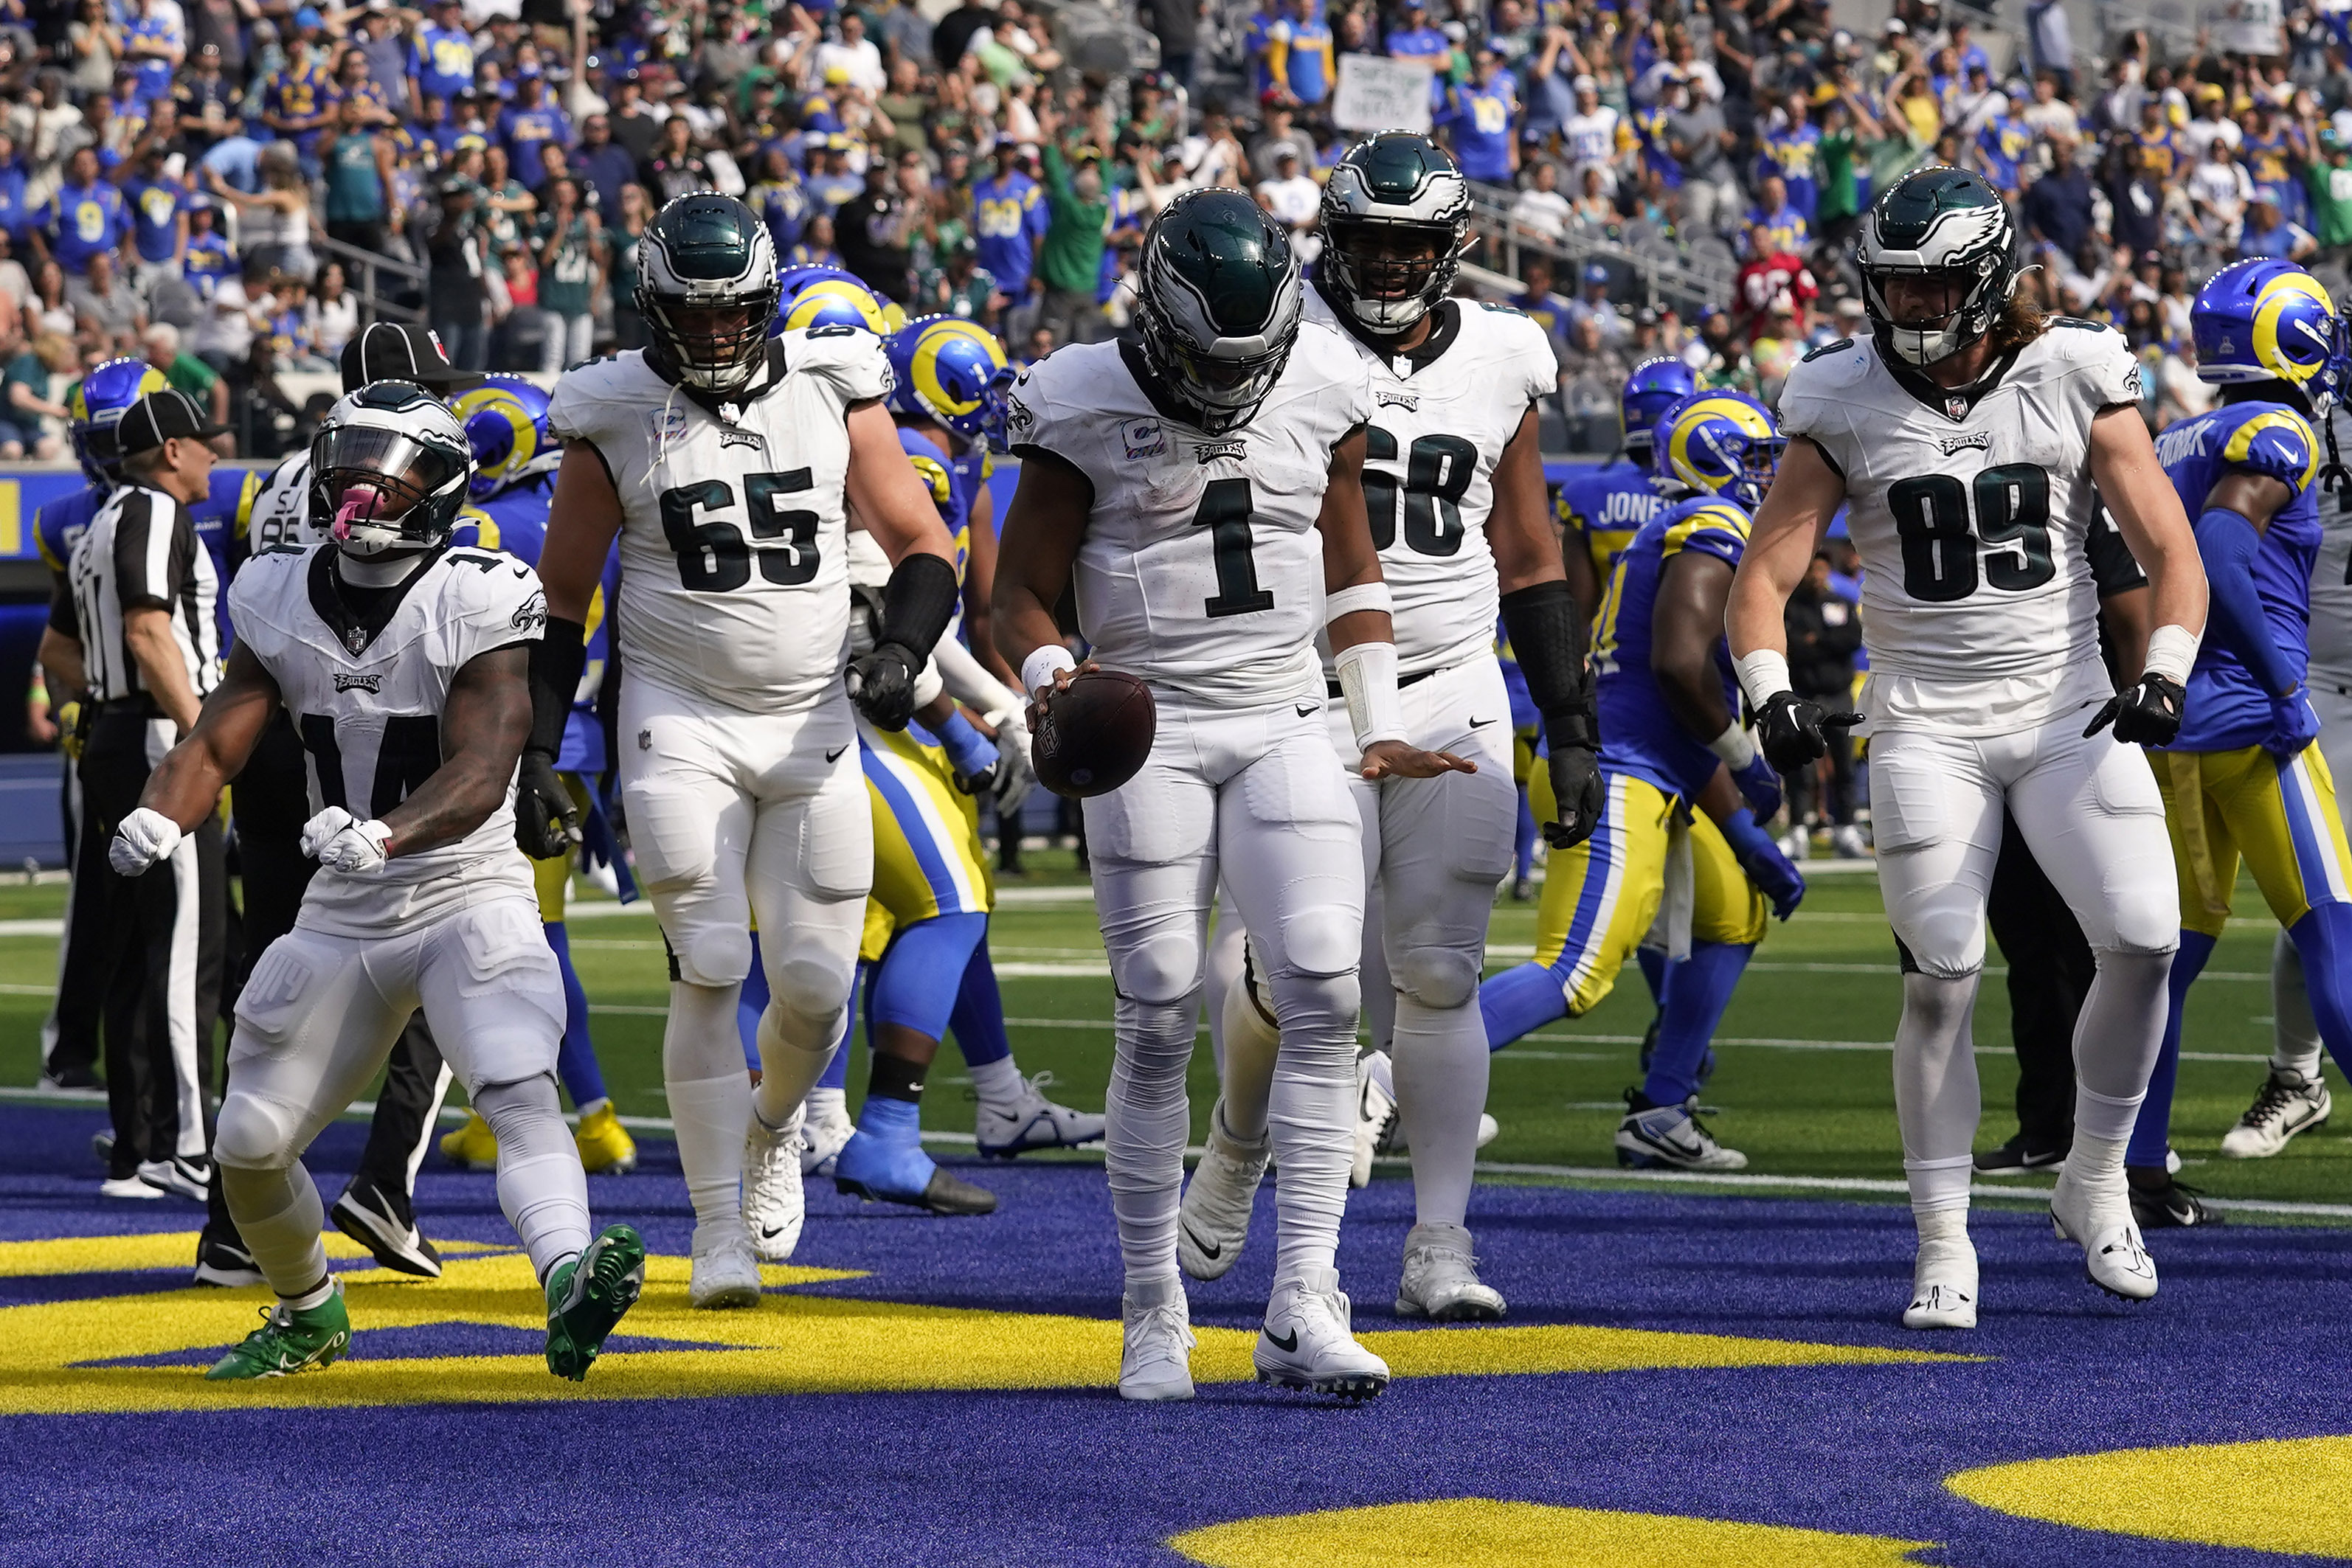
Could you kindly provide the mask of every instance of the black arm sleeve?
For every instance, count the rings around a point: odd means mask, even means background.
[[[895,643],[908,650],[918,669],[925,663],[951,620],[961,601],[961,586],[954,568],[941,557],[926,553],[908,555],[895,568],[885,590],[883,615],[878,642]]]
[[[1586,632],[1581,615],[1565,581],[1549,581],[1517,590],[1502,595],[1500,606],[1505,627],[1535,706],[1546,722],[1549,736],[1557,716],[1582,716],[1590,702],[1590,680],[1585,667]]]
[[[532,726],[525,749],[545,752],[551,758],[560,753],[566,725],[584,668],[584,625],[581,622],[550,616],[542,638],[530,648],[529,680],[532,701]]]
[[[53,585],[47,617],[47,626],[64,637],[79,643],[77,608],[68,586],[61,580]]]

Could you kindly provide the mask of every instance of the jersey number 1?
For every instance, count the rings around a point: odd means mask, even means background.
[[[1982,563],[1982,578],[1997,590],[2021,592],[2047,583],[2055,573],[2049,540],[2049,478],[2043,468],[2027,463],[1985,468],[1967,486],[1956,476],[1938,473],[1907,478],[1890,486],[1887,501],[1902,547],[1905,592],[1913,601],[1932,603],[1952,602],[1970,597],[1979,585],[1979,544],[2011,547],[2017,552],[1989,555]],[[1969,517],[1973,493],[1974,528]]]
[[[1205,614],[1213,619],[1262,612],[1274,607],[1273,594],[1259,586],[1255,568],[1252,524],[1253,497],[1249,480],[1244,476],[1212,480],[1206,486],[1192,526],[1210,528],[1218,592],[1204,601]]]
[[[812,471],[806,467],[783,473],[751,474],[742,476],[751,540],[779,541],[780,547],[753,550],[737,523],[713,515],[730,510],[737,504],[732,486],[715,478],[664,491],[658,504],[666,539],[677,557],[681,586],[694,591],[726,593],[750,582],[751,556],[757,554],[761,578],[772,585],[794,586],[812,581],[820,566],[816,538],[821,518],[812,510],[778,510],[778,498],[813,488]]]

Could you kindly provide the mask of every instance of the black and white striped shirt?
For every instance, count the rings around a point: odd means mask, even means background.
[[[166,610],[194,689],[200,700],[217,685],[221,652],[215,608],[219,587],[210,555],[198,538],[189,507],[163,491],[127,483],[116,489],[92,519],[71,556],[69,576],[90,689],[101,701],[120,701],[143,695],[146,685],[125,636],[125,612],[145,607]]]

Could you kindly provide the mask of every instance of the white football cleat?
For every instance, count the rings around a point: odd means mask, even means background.
[[[1914,1330],[1966,1330],[1977,1327],[1979,1291],[1978,1259],[1971,1242],[1964,1239],[1921,1241],[1916,1257],[1914,1295],[1902,1318],[1904,1327]]]
[[[2296,1134],[2324,1126],[2333,1112],[2330,1092],[2318,1073],[2310,1077],[2273,1068],[2252,1104],[2220,1143],[2221,1155],[2239,1159],[2268,1158],[2281,1152]]]
[[[2055,1235],[2062,1239],[2074,1240],[2084,1248],[2087,1278],[2101,1289],[2125,1301],[2146,1301],[2157,1295],[2158,1283],[2156,1268],[2145,1247],[2131,1208],[2126,1181],[2121,1172],[2116,1173],[2111,1190],[2094,1191],[2075,1176],[2071,1164],[2062,1168],[2053,1191],[2051,1212]]]
[[[1239,1257],[1246,1239],[1255,1195],[1262,1181],[1272,1149],[1270,1133],[1251,1145],[1235,1138],[1225,1130],[1223,1103],[1221,1097],[1213,1107],[1206,1147],[1183,1193],[1179,1214],[1178,1257],[1184,1272],[1202,1281],[1214,1280],[1231,1269]]]
[[[800,1162],[803,1177],[833,1176],[837,1156],[857,1128],[848,1114],[843,1099],[832,1094],[821,1100],[813,1094],[804,1108],[801,1134],[802,1144]]]
[[[759,1304],[761,1289],[759,1260],[740,1224],[727,1223],[714,1226],[697,1225],[692,1244],[689,1301],[694,1308],[713,1310],[751,1307]]]
[[[755,1111],[751,1119],[743,1156],[742,1181],[742,1215],[752,1249],[761,1260],[781,1264],[790,1260],[801,1237],[804,1221],[800,1114],[782,1128],[768,1128]]]
[[[1400,1317],[1425,1318],[1438,1322],[1498,1321],[1507,1315],[1507,1303],[1499,1292],[1479,1281],[1469,1232],[1464,1227],[1438,1224],[1415,1225],[1406,1239],[1400,1283],[1393,1309]]]
[[[1054,1079],[1049,1070],[1018,1081],[1019,1092],[1010,1103],[999,1103],[981,1098],[975,1118],[975,1139],[982,1157],[1007,1158],[1033,1150],[1078,1146],[1104,1137],[1107,1119],[1101,1114],[1084,1113],[1047,1100],[1040,1091]]]
[[[1349,1182],[1350,1188],[1365,1188],[1371,1176],[1374,1155],[1393,1134],[1399,1121],[1389,1054],[1376,1050],[1360,1056],[1357,1066],[1357,1112],[1354,1123],[1353,1150]]]
[[[1118,1390],[1121,1399],[1142,1402],[1184,1401],[1193,1399],[1195,1391],[1188,1357],[1196,1342],[1189,1325],[1188,1305],[1180,1280],[1171,1278],[1159,1285],[1128,1291],[1123,1300],[1123,1339]]]
[[[1336,1270],[1312,1269],[1276,1283],[1253,1359],[1259,1382],[1356,1400],[1370,1399],[1383,1391],[1391,1375],[1387,1364],[1357,1343],[1351,1333],[1349,1299],[1340,1291]]]
[[[1695,1113],[1696,1099],[1682,1103],[1652,1106],[1635,1092],[1627,1092],[1628,1113],[1622,1119],[1613,1139],[1619,1165],[1642,1168],[1663,1167],[1688,1171],[1714,1172],[1743,1170],[1748,1162],[1744,1153],[1721,1146]]]

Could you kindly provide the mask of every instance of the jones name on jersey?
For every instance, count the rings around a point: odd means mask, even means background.
[[[1313,645],[1324,615],[1322,547],[1316,527],[1334,449],[1375,413],[1368,371],[1354,349],[1334,328],[1304,320],[1280,377],[1247,423],[1217,437],[1204,434],[1151,399],[1139,351],[1113,342],[1066,346],[1029,369],[1012,391],[1007,423],[1016,453],[1044,453],[1076,467],[1093,486],[1093,507],[1073,573],[1080,627],[1097,661],[1221,706],[1253,706],[1292,697],[1323,700],[1324,684]]]
[[[334,578],[335,546],[273,549],[253,559],[233,581],[229,604],[237,639],[276,680],[308,755],[312,811],[338,805],[360,819],[382,818],[432,776],[443,763],[442,716],[455,674],[477,655],[541,638],[547,613],[537,574],[511,555],[480,549],[444,549],[367,616]],[[299,924],[334,934],[361,936],[397,934],[486,896],[531,893],[530,867],[516,845],[511,782],[506,799],[475,831],[453,844],[391,860],[379,871],[351,878],[322,868],[305,896]]]
[[[1417,674],[1490,655],[1500,596],[1496,570],[1484,534],[1494,500],[1493,475],[1531,402],[1554,392],[1558,364],[1540,327],[1517,309],[1449,298],[1432,310],[1429,337],[1412,352],[1393,357],[1349,329],[1315,285],[1306,289],[1306,319],[1332,327],[1362,357],[1370,376],[1375,410],[1368,433],[1362,480],[1370,529],[1393,600],[1392,618],[1401,674]]]
[[[849,601],[845,564],[847,411],[887,395],[893,382],[881,340],[847,328],[814,327],[774,338],[748,402],[704,402],[664,380],[634,350],[580,367],[559,381],[549,409],[550,430],[565,444],[588,443],[602,457],[622,505],[620,640],[623,662],[652,684],[750,713],[805,710],[843,689]]]
[[[2097,649],[2097,594],[2084,545],[2097,506],[2087,455],[2091,423],[2104,409],[2139,402],[2141,370],[2121,335],[2101,325],[2059,319],[2033,340],[1996,362],[1969,395],[1942,390],[1912,371],[1892,370],[1868,339],[1818,350],[1790,371],[1779,410],[1785,433],[1810,439],[1845,481],[1851,535],[1865,563],[1863,611],[1873,674],[1864,706],[1874,727],[1919,721],[1960,733],[1998,733],[2030,727],[2112,691]]]

